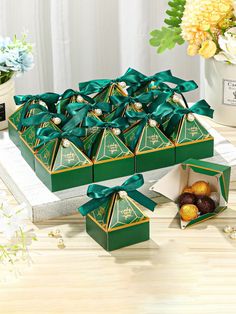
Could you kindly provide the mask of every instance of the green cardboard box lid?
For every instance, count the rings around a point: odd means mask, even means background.
[[[208,132],[201,124],[196,117],[192,114],[191,117],[195,118],[194,119],[193,121],[188,120],[187,115],[184,115],[184,116],[181,120],[178,126],[176,126],[173,132],[169,137],[176,145],[179,145],[187,143],[193,143],[197,141],[201,141],[208,140],[212,139],[212,137]],[[169,120],[166,120],[162,125],[164,132],[165,133]]]
[[[145,216],[141,210],[134,202],[129,196],[122,198],[116,193],[96,209],[92,211],[88,216],[97,223],[103,230],[107,232],[111,232],[118,229],[127,227],[132,226],[136,224],[144,222],[149,221],[149,218]]]
[[[174,147],[174,145],[163,133],[159,128],[158,126],[152,127],[150,126],[148,122],[147,122],[145,126],[143,128],[140,136],[138,140],[134,151],[136,155],[137,154],[141,154],[150,151],[165,149],[169,148]],[[124,132],[124,136],[127,147],[131,147],[134,142],[136,136],[137,130],[139,126],[139,122],[129,128]]]
[[[57,126],[51,121],[49,121],[44,123],[43,123],[39,126],[35,126],[33,125],[26,128],[22,133],[20,137],[30,148],[34,148],[39,142],[37,139],[36,134],[38,128],[45,128],[43,127],[51,128],[57,130],[59,130]]]
[[[49,173],[53,173],[68,170],[72,170],[76,168],[88,166],[92,166],[92,162],[82,151],[71,142],[69,140],[69,147],[64,147],[61,140],[57,139],[53,139],[47,143],[41,148],[36,152],[36,157],[39,162],[44,166]]]
[[[171,171],[155,183],[155,184],[149,189],[161,194],[174,202],[176,202],[179,196],[183,190],[186,186],[191,186],[195,182],[201,180],[208,182],[213,192],[218,192],[220,196],[220,202],[214,213],[202,215],[195,219],[189,222],[185,222],[181,220],[181,228],[184,229],[188,226],[190,226],[210,218],[214,217],[227,208],[228,197],[229,193],[230,175],[231,168],[226,165],[222,165],[200,160],[188,159],[183,163],[174,167]]]
[[[9,123],[14,126],[15,129],[17,129],[18,124],[20,120],[21,115],[23,107],[24,106],[20,106],[8,119]]]
[[[18,125],[18,124],[20,121],[21,116],[22,114],[22,110],[24,106],[25,105],[21,105],[8,119],[9,123],[11,123],[16,129]],[[41,112],[40,108],[33,108],[28,111],[26,116],[29,117],[40,112]],[[27,128],[23,127],[22,130],[24,130]],[[29,104],[28,106],[30,106]]]
[[[122,88],[119,83],[114,83],[104,88],[101,92],[94,96],[94,98],[96,101],[97,102],[109,102],[109,97],[113,95],[120,95],[127,96],[127,92],[126,89]]]
[[[136,109],[134,105],[135,104],[130,104],[128,105],[126,106],[128,107],[124,107],[123,110],[122,114],[119,116],[124,116],[126,111],[139,112],[143,111],[144,110]],[[107,121],[112,121],[114,118],[116,114],[117,108],[117,107],[115,108],[109,113],[103,116],[102,120]]]
[[[120,138],[113,133],[111,129],[107,128],[103,129],[99,129],[97,132],[90,135],[84,140],[84,144],[85,150],[88,155],[93,162],[96,163],[108,161],[120,158],[130,157],[134,155],[133,154]]]

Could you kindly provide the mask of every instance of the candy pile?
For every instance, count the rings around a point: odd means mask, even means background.
[[[179,212],[181,217],[183,221],[190,221],[194,219],[198,218],[198,216],[214,212],[219,203],[220,198],[219,193],[211,191],[209,183],[202,181],[197,181],[191,186],[185,187],[182,193],[178,199],[178,204],[180,209]]]

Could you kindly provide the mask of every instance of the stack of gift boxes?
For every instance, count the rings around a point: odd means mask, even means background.
[[[172,75],[170,71],[159,72],[152,76],[147,76],[131,68],[121,77],[114,79],[102,79],[79,83],[79,91],[69,89],[60,95],[55,93],[47,93],[39,95],[25,95],[15,96],[15,101],[19,108],[9,119],[9,135],[13,142],[20,148],[22,155],[44,184],[52,191],[56,191],[81,185],[155,169],[180,163],[191,157],[199,159],[213,156],[213,138],[196,118],[195,114],[212,117],[213,111],[205,101],[201,100],[189,107],[185,97],[186,93],[198,88],[194,81],[186,81]]]

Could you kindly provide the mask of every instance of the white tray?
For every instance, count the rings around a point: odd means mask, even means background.
[[[30,219],[35,222],[75,213],[77,208],[89,199],[86,197],[87,186],[85,186],[69,189],[54,193],[50,192],[47,188],[38,178],[21,156],[19,149],[15,146],[9,138],[7,130],[0,132],[0,176],[19,203],[24,201],[27,205]],[[211,127],[205,123],[203,123],[208,130],[215,138],[215,156],[208,159],[210,161],[230,165],[232,169],[231,179],[233,182],[236,178],[236,148]],[[148,190],[151,185],[168,171],[170,167],[146,172],[144,173],[145,185],[139,190],[151,197],[157,196]],[[110,180],[100,183],[109,186],[116,185],[120,185],[126,178],[124,177]]]

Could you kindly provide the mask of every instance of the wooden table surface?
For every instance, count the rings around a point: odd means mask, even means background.
[[[236,225],[236,182],[231,184],[228,209],[220,217],[205,222],[187,230],[181,230],[176,216],[177,208],[173,203],[165,203],[160,205],[159,209],[154,213],[147,213],[151,218],[151,240],[109,253],[105,251],[93,240],[86,234],[84,220],[79,214],[32,225],[36,232],[38,240],[30,248],[31,255],[33,262],[31,266],[22,268],[18,277],[5,282],[0,282],[0,314],[17,313],[21,314],[36,313],[44,314],[49,313],[119,313],[190,314],[199,313],[203,314],[236,312],[236,240],[231,240],[222,230],[225,224]],[[217,125],[212,123],[215,128],[236,146],[236,129]],[[48,232],[57,228],[61,230],[66,247],[63,251],[57,248],[57,240],[48,236]],[[2,181],[0,181],[0,190],[6,190],[8,199],[13,203],[15,202]]]

